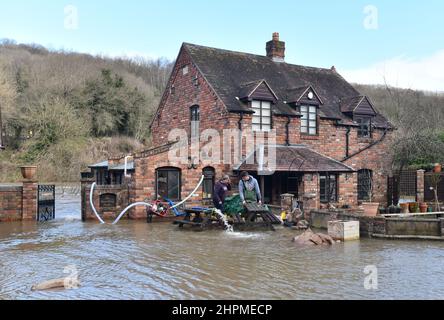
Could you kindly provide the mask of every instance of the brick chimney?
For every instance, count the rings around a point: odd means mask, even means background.
[[[267,42],[266,47],[267,57],[271,58],[274,62],[285,62],[285,42],[280,41],[279,37],[279,33],[275,32],[274,34],[273,32],[273,38],[271,41]]]

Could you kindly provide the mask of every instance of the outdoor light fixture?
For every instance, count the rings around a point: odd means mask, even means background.
[[[197,169],[198,165],[194,163],[194,159],[196,158],[189,157],[188,159],[190,163],[188,165],[188,169],[195,169],[193,170]]]

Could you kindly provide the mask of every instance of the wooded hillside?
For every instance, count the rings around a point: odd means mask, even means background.
[[[105,159],[110,155],[125,153],[148,146],[150,138],[148,128],[150,120],[158,104],[172,67],[172,62],[165,60],[148,60],[140,58],[126,59],[114,59],[61,51],[50,51],[38,45],[17,45],[13,41],[3,40],[0,44],[0,103],[5,141],[8,147],[6,151],[0,151],[0,181],[10,181],[21,178],[16,167],[23,164],[39,164],[39,180],[44,181],[78,181],[80,171],[90,164]],[[424,165],[439,161],[444,162],[444,95],[408,90],[402,90],[381,86],[356,85],[357,89],[371,98],[375,105],[397,128],[395,149],[397,166]]]

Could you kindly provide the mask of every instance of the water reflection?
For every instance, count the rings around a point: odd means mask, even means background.
[[[391,242],[375,240],[364,240],[337,245],[333,247],[317,247],[303,248],[295,247],[290,240],[294,235],[294,231],[284,230],[257,233],[193,232],[181,231],[169,224],[152,224],[123,221],[117,226],[80,222],[80,200],[75,198],[65,197],[57,202],[57,220],[47,224],[36,225],[32,223],[0,224],[0,299],[349,299],[444,298],[443,276],[444,244],[437,242]],[[66,291],[30,292],[31,285],[42,281],[66,276],[63,271],[69,264],[77,267],[82,285],[79,289]],[[379,275],[379,289],[375,291],[364,290],[364,268],[368,265],[377,265]]]

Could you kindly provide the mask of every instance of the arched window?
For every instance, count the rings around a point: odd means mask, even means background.
[[[190,118],[191,134],[191,138],[198,138],[200,134],[200,110],[199,106],[195,105],[190,108]]]
[[[211,167],[207,167],[203,169],[204,182],[203,180],[203,200],[210,200],[213,198],[213,194],[215,181],[215,169]]]
[[[372,178],[373,175],[372,170],[367,169],[363,169],[358,171],[358,200],[361,201],[370,201],[371,199],[373,187],[373,183]]]
[[[164,168],[160,168],[156,170],[156,193],[158,198],[164,199],[166,198],[173,201],[177,201],[181,199],[181,170],[177,168],[169,167]]]

